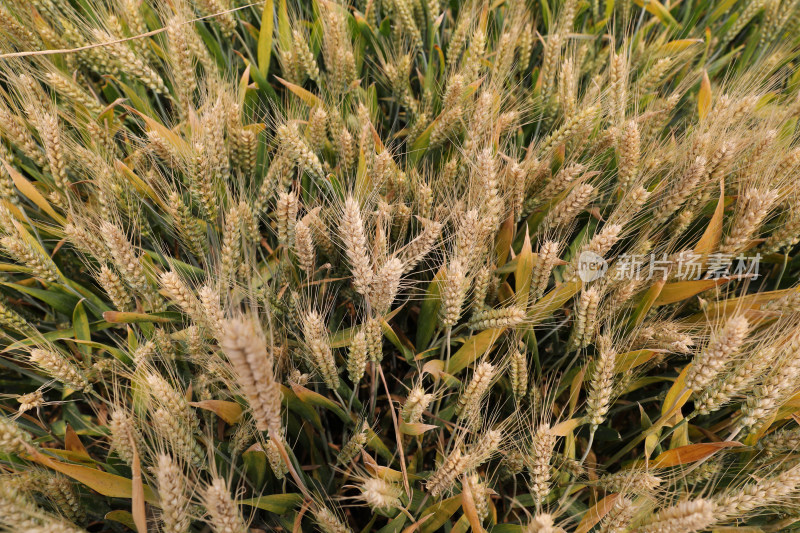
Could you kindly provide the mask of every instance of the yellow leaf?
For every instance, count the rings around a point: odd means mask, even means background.
[[[266,77],[269,70],[270,61],[272,53],[273,27],[274,13],[274,7],[273,0],[266,0],[262,11],[261,26],[259,30],[259,36],[257,46],[257,58],[259,70],[263,77]]]
[[[21,194],[26,197],[51,217],[55,221],[62,225],[66,224],[66,220],[54,210],[50,204],[33,185],[12,166],[7,163],[4,159],[0,159],[0,161],[8,174],[12,177],[13,182]]]
[[[777,417],[777,413],[775,413],[761,421],[760,429],[755,433],[749,436],[754,438],[754,442],[758,442],[766,433],[770,427]]]
[[[646,458],[650,456],[658,445],[661,433],[660,429],[654,427],[652,433],[648,434],[645,440],[645,450],[644,450]]]
[[[482,533],[484,530],[476,508],[475,503],[469,484],[465,482],[466,483],[462,483],[461,501],[461,505],[473,531],[478,533]]]
[[[688,371],[692,365],[688,364],[682,371],[669,390],[662,405],[662,417],[666,426],[673,414],[681,408],[688,400],[691,395],[691,390],[687,389],[685,384]]]
[[[610,494],[598,502],[586,512],[575,530],[575,533],[586,533],[604,517],[613,507],[616,500],[619,496],[619,494]]]
[[[634,0],[635,4],[640,7],[645,7],[646,11],[654,15],[666,26],[677,26],[678,24],[667,8],[657,0]]]
[[[529,311],[528,316],[532,319],[533,323],[537,323],[549,317],[566,302],[572,298],[582,287],[582,283],[579,279],[561,284],[546,294],[535,303]]]
[[[633,326],[638,326],[644,319],[650,309],[658,298],[666,282],[666,281],[662,279],[653,284],[645,293],[641,298],[639,303],[630,318],[629,324]]]
[[[711,456],[722,449],[732,447],[740,447],[744,444],[734,441],[728,441],[724,442],[719,442],[692,444],[665,451],[655,458],[650,465],[651,468],[662,468],[671,467],[703,460]]]
[[[275,78],[303,101],[310,107],[316,107],[321,104],[319,98],[312,93],[301,87],[285,80],[275,75]]]
[[[430,430],[438,428],[438,426],[429,424],[419,423],[407,423],[401,420],[400,428],[400,432],[404,434],[409,435],[416,436],[421,435]]]
[[[207,410],[212,411],[229,424],[234,424],[238,422],[242,413],[242,408],[238,403],[230,401],[214,400],[201,400],[203,401],[189,402],[192,406]]]
[[[81,442],[77,434],[69,424],[66,424],[65,435],[64,439],[65,449],[66,450],[75,454],[85,460],[92,460]]]
[[[527,308],[528,301],[531,282],[531,276],[533,268],[533,259],[532,248],[529,233],[526,226],[525,239],[521,250],[517,257],[517,264],[515,272],[515,295],[517,305],[524,309]]]
[[[718,245],[722,235],[724,208],[724,178],[720,178],[720,196],[714,213],[706,229],[694,249],[695,254],[705,255],[711,253]]]
[[[131,107],[127,106],[123,106],[129,111],[139,116],[146,124],[148,129],[156,132],[163,140],[167,142],[182,156],[187,157],[191,155],[192,151],[188,143],[173,131],[154,119]]]
[[[625,372],[631,369],[642,365],[651,360],[655,356],[657,352],[653,350],[635,350],[637,351],[628,352],[617,355],[615,361],[615,372],[620,373]]]
[[[581,424],[582,420],[583,419],[577,418],[567,420],[563,421],[555,425],[550,429],[550,433],[557,436],[565,436]]]
[[[336,402],[316,392],[297,384],[291,384],[291,389],[297,397],[301,401],[307,404],[325,408],[334,412],[341,419],[346,422],[350,422],[350,418],[341,406]]]
[[[76,462],[83,463],[90,465],[96,465],[95,461],[90,458],[85,452],[77,452],[66,450],[52,448],[42,447],[41,450],[65,459]]]
[[[707,72],[704,69],[698,96],[698,113],[700,120],[703,120],[707,115],[711,108],[712,96],[710,81]]]
[[[711,315],[721,315],[726,316],[738,312],[743,309],[755,310],[760,309],[763,304],[777,300],[794,292],[800,292],[800,287],[792,287],[792,288],[774,291],[768,291],[750,294],[745,296],[734,298],[729,298],[720,302],[711,303],[708,307],[708,313]]]
[[[136,525],[130,512],[122,510],[115,510],[107,513],[104,517],[105,519],[117,522],[122,524],[126,526],[132,530],[136,529]]]
[[[583,366],[573,379],[571,383],[569,400],[570,412],[570,416],[575,412],[580,394],[585,374],[586,374],[587,366]]]
[[[152,187],[143,180],[131,169],[120,160],[115,160],[115,168],[123,174],[127,178],[130,183],[141,195],[146,196],[160,206],[163,210],[168,211],[169,207],[166,203],[155,191]]]
[[[250,77],[250,69],[252,65],[248,64],[243,72],[239,83],[237,95],[237,99],[240,106],[243,105],[245,99],[249,81]]]
[[[702,39],[681,39],[677,40],[671,41],[662,45],[659,51],[664,54],[674,54],[685,50],[695,44],[702,43],[705,41]]]
[[[496,238],[495,246],[497,257],[497,266],[503,266],[505,263],[509,254],[510,247],[513,240],[514,228],[515,227],[513,214],[505,220],[501,226]]]
[[[399,483],[403,481],[403,472],[384,466],[379,465],[373,457],[368,452],[362,452],[362,457],[366,470],[375,477],[394,483]],[[417,476],[412,476],[408,479],[412,478],[417,479]]]
[[[423,533],[432,533],[439,530],[459,508],[461,504],[461,497],[459,495],[447,499],[440,502],[431,504],[423,513],[419,521],[405,530],[405,532],[420,531]],[[420,529],[417,528],[422,524]]]
[[[446,369],[446,372],[453,375],[465,368],[490,349],[494,343],[504,332],[507,328],[498,328],[496,329],[488,329],[470,337],[460,349],[452,356]]]
[[[458,520],[451,530],[451,533],[467,533],[471,527],[467,516],[464,513]]]
[[[137,448],[133,442],[132,474],[132,516],[138,533],[147,533],[147,520],[145,506],[144,486],[141,474],[141,465]]]
[[[56,460],[37,452],[34,456],[27,457],[32,461],[36,462],[61,473],[81,483],[105,496],[116,498],[132,498],[133,491],[132,480],[123,477],[84,466],[65,463]],[[148,486],[144,486],[145,501],[157,505],[158,501],[154,491]]]
[[[434,378],[438,380],[440,375],[443,371],[444,367],[444,361],[440,360],[432,360],[425,363],[422,368],[421,372],[421,376],[424,376],[425,373],[430,373]]]
[[[692,297],[704,291],[727,282],[731,279],[721,278],[720,279],[694,280],[681,281],[664,285],[658,296],[652,306],[658,306],[665,305],[682,301]]]
[[[690,445],[689,432],[689,423],[680,424],[683,419],[682,413],[676,413],[676,426],[671,435],[669,448],[674,449],[685,446]]]
[[[134,323],[143,322],[166,323],[173,322],[175,319],[169,316],[142,313],[130,312],[107,311],[103,313],[103,317],[106,322],[113,323]]]

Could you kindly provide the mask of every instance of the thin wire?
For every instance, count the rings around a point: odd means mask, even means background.
[[[102,43],[97,43],[75,48],[67,49],[45,50],[20,52],[8,53],[0,55],[0,59],[21,57],[51,55],[72,53],[130,41],[152,36],[165,32],[168,28],[164,27],[159,29],[129,37]],[[234,12],[261,4],[266,0],[262,0],[253,3],[212,14],[185,21],[179,25],[184,25]]]

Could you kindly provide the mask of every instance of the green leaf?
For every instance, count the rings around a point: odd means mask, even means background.
[[[407,521],[408,517],[404,513],[400,513],[387,524],[377,532],[379,533],[396,533],[400,532],[402,527]]]
[[[320,417],[318,413],[308,405],[299,399],[291,389],[282,385],[281,388],[283,397],[282,402],[286,407],[300,416],[304,420],[310,423],[319,431],[323,430]]]
[[[665,284],[665,280],[659,280],[646,291],[641,298],[639,303],[630,317],[628,325],[632,327],[638,326],[644,319],[650,309],[658,298]]]
[[[531,282],[531,276],[533,268],[533,259],[531,242],[529,233],[526,231],[524,243],[522,249],[517,257],[517,266],[515,272],[515,295],[517,305],[524,309],[527,308],[529,294]]]
[[[256,68],[253,68],[250,63],[246,58],[242,58],[246,66],[250,66],[250,73],[257,85],[260,93],[263,97],[268,99],[277,104],[280,100],[280,99],[274,89],[269,83],[266,77],[261,75],[260,71]]]
[[[416,347],[418,351],[424,350],[428,345],[433,335],[436,325],[438,312],[441,304],[440,299],[440,281],[444,278],[445,272],[442,267],[437,273],[429,284],[423,301],[421,305],[417,326]]]
[[[538,3],[541,8],[544,27],[550,30],[552,21],[552,14],[547,0],[544,0]]]
[[[53,285],[51,290],[45,290],[14,283],[2,283],[2,285],[12,288],[18,291],[29,295],[45,303],[58,312],[71,317],[75,307],[79,299],[73,295],[64,293],[57,289],[57,286]]]
[[[291,30],[286,0],[279,0],[278,9],[278,37],[281,48],[286,49],[291,46]]]
[[[487,329],[469,338],[465,343],[451,358],[449,364],[444,371],[450,374],[454,374],[465,368],[490,349],[498,338],[505,332],[506,328],[499,328],[495,329]]]
[[[114,356],[117,359],[126,364],[132,363],[131,358],[126,353],[119,349],[99,342],[69,338],[70,337],[59,337],[61,338],[49,339],[50,340],[60,340],[69,341],[84,346],[107,352]],[[90,330],[94,329],[96,332],[96,328],[90,328]]]
[[[121,88],[136,110],[140,112],[142,116],[152,117],[157,116],[157,114],[150,105],[148,101],[140,96],[136,90],[113,76],[109,75],[108,77],[114,80],[116,83]]]
[[[132,514],[130,512],[122,510],[115,510],[107,513],[104,517],[107,520],[115,521],[124,525],[128,527],[129,529],[134,530],[136,529]]]
[[[75,307],[73,314],[73,327],[75,334],[75,339],[81,341],[91,341],[91,332],[87,314],[83,305],[83,301],[79,301]],[[81,352],[87,355],[91,355],[91,346],[83,343],[79,343],[78,348]]]
[[[278,494],[262,496],[255,498],[246,499],[241,501],[241,504],[259,508],[277,514],[283,514],[296,507],[303,501],[302,495],[297,493],[290,493],[286,494]]]
[[[56,460],[37,452],[37,454],[28,458],[33,461],[65,475],[106,496],[116,498],[132,498],[132,480],[127,478],[84,466],[65,463]],[[144,486],[145,500],[153,504],[158,504],[158,499],[154,491],[148,486]]]
[[[265,0],[262,14],[257,47],[257,57],[259,70],[262,76],[266,78],[269,69],[272,52],[274,8],[273,0]]]
[[[84,341],[73,341],[75,335],[73,327],[65,329],[47,332],[40,336],[46,340],[51,341],[66,339],[75,342],[86,342]],[[3,352],[9,352],[24,347],[34,345],[38,342],[38,338],[27,338],[16,342],[4,349]],[[90,328],[92,332],[95,332],[110,328],[113,325],[105,321],[99,321],[91,324]]]
[[[430,136],[435,126],[443,116],[441,115],[433,121],[426,128],[419,136],[418,138],[414,140],[409,151],[409,158],[412,164],[417,162],[424,154],[430,143]]]
[[[339,417],[342,421],[347,423],[351,422],[351,418],[340,405],[336,402],[316,392],[306,388],[300,385],[292,384],[291,389],[299,400],[307,404],[324,408],[330,410]]]
[[[422,512],[422,517],[430,516],[421,526],[422,533],[432,533],[442,527],[461,506],[461,496],[459,495],[447,499],[437,503],[433,503]]]
[[[98,295],[74,281],[74,280],[69,279],[65,281],[68,286],[76,291],[90,304],[87,311],[91,312],[93,316],[100,318],[100,313],[111,309]]]
[[[381,327],[383,335],[402,353],[404,358],[410,363],[413,363],[414,359],[414,354],[410,348],[405,345],[396,332],[395,332],[385,319],[381,319]],[[406,339],[407,342],[410,342]]]
[[[260,444],[255,444],[242,453],[242,459],[247,476],[251,481],[255,488],[263,487],[266,476],[267,465],[268,461],[266,453],[261,449]]]
[[[182,319],[180,313],[172,312],[163,312],[147,314],[148,313],[108,311],[103,313],[103,317],[107,322],[115,324],[128,323],[167,323],[179,321]]]

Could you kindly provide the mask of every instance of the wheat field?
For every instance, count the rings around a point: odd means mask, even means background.
[[[774,532],[800,530],[800,70],[800,0],[257,0],[0,0],[0,530],[16,533],[145,532],[611,533]]]

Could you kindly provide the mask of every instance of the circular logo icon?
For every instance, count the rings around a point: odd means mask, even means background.
[[[608,263],[602,256],[590,251],[583,251],[578,258],[578,277],[584,282],[588,282],[596,280],[605,275],[608,269]]]

